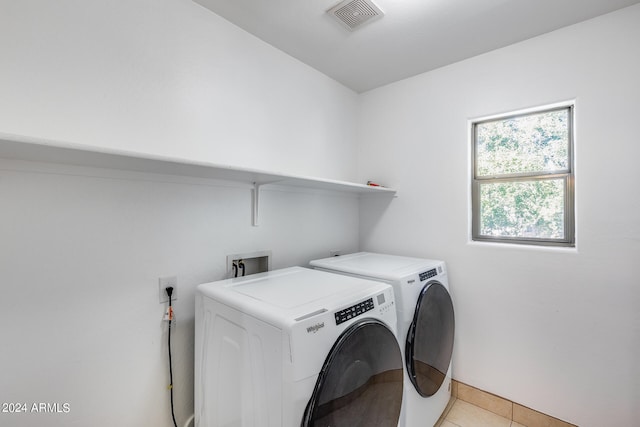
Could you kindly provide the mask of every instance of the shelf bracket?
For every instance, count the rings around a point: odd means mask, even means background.
[[[252,225],[255,227],[259,226],[259,208],[260,190],[262,185],[255,182],[253,182],[252,197]]]

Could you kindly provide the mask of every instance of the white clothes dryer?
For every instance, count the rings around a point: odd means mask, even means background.
[[[317,269],[335,272],[356,277],[367,278],[391,284],[394,288],[398,318],[398,338],[405,362],[405,395],[402,407],[401,424],[407,427],[418,427],[433,426],[442,414],[448,403],[451,395],[451,360],[453,349],[455,322],[453,305],[450,295],[446,267],[443,261],[362,252],[352,254],[311,261],[310,265]]]
[[[399,421],[403,392],[403,365],[402,354],[396,338],[396,314],[393,290],[389,284],[297,267],[199,285],[196,292],[195,337],[195,427],[373,427],[396,427]]]

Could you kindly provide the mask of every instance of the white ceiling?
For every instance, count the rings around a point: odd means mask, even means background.
[[[640,0],[373,0],[385,13],[383,18],[367,24],[350,33],[325,12],[340,0],[193,0],[261,39],[358,92],[362,92],[505,46],[640,2]]]

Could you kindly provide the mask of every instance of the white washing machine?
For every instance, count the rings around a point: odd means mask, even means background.
[[[394,288],[398,318],[398,338],[405,362],[405,394],[402,407],[401,424],[407,427],[427,427],[435,424],[448,404],[451,393],[451,362],[455,325],[453,305],[448,290],[448,283],[446,267],[443,261],[361,252],[346,255],[311,261],[310,264],[317,269],[336,272],[352,276],[377,280],[391,284]]]
[[[399,421],[403,392],[403,363],[401,351],[396,338],[396,313],[393,289],[389,284],[298,267],[294,267],[200,285],[196,292],[195,337],[195,427],[374,427],[396,427]]]

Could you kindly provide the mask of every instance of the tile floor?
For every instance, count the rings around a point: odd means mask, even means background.
[[[513,421],[459,399],[456,399],[441,423],[436,426],[441,427],[527,427]]]

